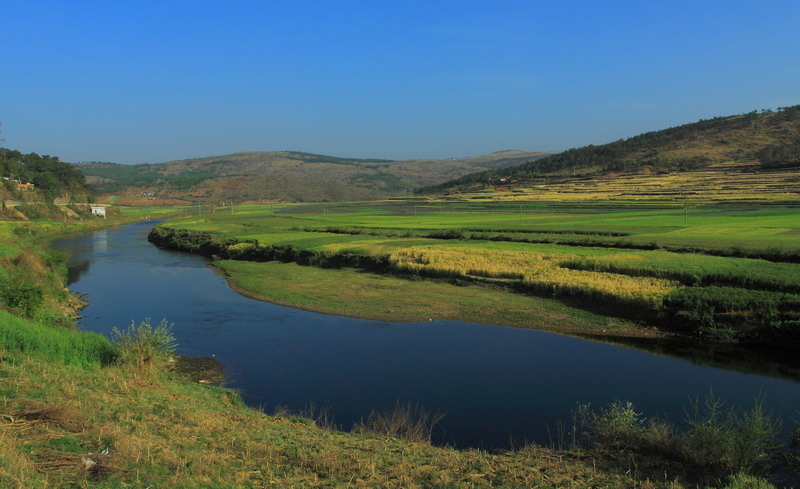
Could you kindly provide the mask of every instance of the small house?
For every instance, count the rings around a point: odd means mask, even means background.
[[[90,208],[92,214],[99,216],[106,217],[106,206],[96,205],[91,205]]]

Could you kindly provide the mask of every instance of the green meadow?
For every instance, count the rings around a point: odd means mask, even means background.
[[[510,304],[519,297],[556,302],[571,311],[592,312],[649,327],[724,340],[798,346],[800,317],[800,207],[786,204],[692,204],[668,202],[585,202],[574,204],[533,202],[442,202],[413,199],[373,203],[243,205],[225,208],[186,210],[187,215],[167,221],[150,236],[156,243],[227,259],[216,263],[241,290],[264,299],[325,312],[360,316],[415,320],[426,315],[564,331],[570,331],[569,321],[547,322],[533,306],[512,322],[494,307],[453,307],[466,284],[500,295],[488,300]],[[367,277],[380,275],[400,281],[385,295],[394,305],[370,304]],[[293,271],[305,291],[301,294],[290,292],[299,286],[284,278],[286,262],[318,266],[321,272]],[[324,278],[337,273],[336,281],[364,289],[337,306],[335,286]],[[435,294],[433,287],[450,287],[449,293]],[[419,305],[421,295],[432,299],[427,307]],[[598,321],[597,331],[609,330]]]
[[[501,453],[430,446],[430,428],[418,406],[370,413],[369,420],[347,434],[313,413],[263,412],[247,407],[233,391],[201,384],[173,370],[174,361],[164,346],[172,341],[170,333],[132,327],[111,339],[77,330],[73,324],[78,301],[64,290],[64,259],[46,249],[46,240],[61,233],[87,230],[127,220],[118,218],[103,222],[62,224],[57,222],[0,223],[0,271],[0,486],[13,488],[85,487],[90,488],[175,486],[180,487],[418,487],[655,488],[724,487],[774,487],[755,475],[772,462],[794,467],[797,454],[779,447],[771,418],[755,409],[718,425],[714,440],[699,439],[700,430],[677,431],[665,424],[643,419],[622,401],[597,411],[583,410],[571,441],[562,438],[560,448],[526,445]],[[268,249],[282,253],[283,260],[216,260],[215,265],[229,275],[237,288],[257,298],[334,313],[412,321],[440,318],[488,321],[517,326],[551,329],[553,324],[568,324],[572,333],[606,332],[627,336],[651,334],[634,322],[518,290],[532,255],[549,265],[574,256],[573,247],[598,260],[614,256],[614,249],[551,244],[405,236],[406,232],[385,231],[375,236],[298,230],[306,227],[354,224],[324,208],[319,216],[308,206],[240,206],[230,213],[180,217],[168,225],[194,227],[194,231],[170,232],[174,245],[201,252],[230,250],[233,255],[263,258]],[[430,254],[434,268],[423,272],[402,270],[402,258],[419,251]],[[459,270],[465,257],[489,257],[494,265],[478,262],[477,269]],[[394,224],[392,214],[375,221],[375,209],[363,208],[355,214],[382,224]],[[272,237],[271,245],[263,244],[252,236]],[[243,230],[239,236],[221,232],[221,228]],[[359,261],[362,268],[332,265]],[[629,471],[635,457],[637,472]],[[726,448],[710,453],[709,446]],[[743,450],[748,456],[731,458]]]

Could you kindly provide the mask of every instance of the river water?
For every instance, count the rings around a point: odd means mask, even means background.
[[[422,404],[428,411],[447,413],[434,433],[434,441],[461,447],[502,448],[528,440],[546,444],[557,442],[559,424],[567,424],[577,403],[601,407],[617,399],[631,400],[646,415],[671,419],[680,425],[691,400],[712,393],[730,406],[752,407],[754,399],[762,395],[775,414],[787,420],[785,434],[795,425],[789,419],[800,417],[800,388],[795,371],[785,369],[785,363],[764,357],[746,358],[737,350],[708,356],[709,347],[702,347],[700,357],[678,348],[684,358],[670,356],[668,344],[658,345],[659,355],[639,351],[647,345],[635,343],[636,349],[533,330],[450,321],[399,323],[356,319],[314,313],[253,300],[235,293],[201,256],[159,249],[145,240],[153,223],[139,223],[55,242],[54,247],[68,254],[69,290],[86,294],[89,306],[82,311],[81,328],[109,335],[113,327],[125,328],[132,322],[151,317],[154,324],[167,317],[179,344],[178,354],[216,358],[225,365],[226,385],[239,390],[247,404],[270,410],[279,405],[298,411],[311,404],[328,407],[336,422],[345,430],[371,410],[392,408],[396,402]],[[706,363],[711,362],[730,368],[719,368]]]

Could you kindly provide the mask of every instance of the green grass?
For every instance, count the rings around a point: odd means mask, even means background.
[[[555,300],[509,293],[502,290],[473,285],[457,287],[449,284],[424,280],[410,280],[390,275],[373,274],[349,268],[327,269],[299,265],[292,263],[220,260],[213,263],[229,276],[237,289],[249,295],[277,303],[331,314],[396,321],[426,321],[430,319],[454,319],[473,322],[501,324],[555,331],[579,333],[643,334],[633,323],[570,308]]]
[[[771,290],[800,291],[800,264],[786,263],[777,263],[759,259],[730,258],[696,254],[676,253],[655,250],[644,252],[634,252],[628,251],[603,255],[580,253],[584,259],[571,262],[568,266],[580,269],[603,271],[632,275],[673,278],[688,284],[723,285],[732,285],[740,287]]]
[[[189,250],[210,249],[210,253],[242,259],[280,259],[327,266],[353,265],[383,268],[387,271],[492,284],[549,298],[555,296],[582,308],[669,325],[684,331],[703,331],[720,326],[725,336],[744,341],[766,341],[758,331],[769,332],[769,341],[785,341],[773,336],[772,322],[780,321],[780,331],[794,338],[794,316],[785,299],[764,300],[770,294],[796,294],[799,290],[800,264],[785,262],[800,259],[800,209],[792,206],[718,203],[687,209],[673,202],[610,202],[567,205],[562,203],[468,202],[441,203],[417,200],[364,203],[344,203],[274,206],[236,206],[234,212],[189,216],[168,221],[167,228],[190,232],[182,238]],[[288,292],[293,286],[285,280],[272,285],[246,276],[260,272],[224,264],[242,289],[284,304],[342,314],[369,316],[371,308],[343,301],[338,305],[325,303],[324,294],[312,299]],[[731,310],[725,296],[709,291],[700,302],[686,297],[698,297],[696,287],[719,287],[760,291],[764,294],[737,292],[737,310]],[[439,309],[447,312],[455,294],[436,296]],[[204,237],[190,233],[208,233],[217,244],[227,240],[229,248],[208,247]],[[399,294],[405,305],[395,308],[400,311],[417,307],[411,294]],[[505,291],[501,300],[507,302],[516,295]],[[322,284],[325,280],[319,276],[310,283]],[[368,292],[354,302],[368,301]],[[488,321],[509,324],[497,318]]]
[[[117,352],[104,337],[54,325],[48,315],[64,303],[59,260],[47,256],[34,240],[78,227],[45,222],[27,224],[20,233],[0,222],[0,242],[21,250],[12,257],[2,257],[2,266],[45,291],[45,304],[35,320],[24,319],[0,309],[0,487],[18,488],[84,487],[88,489],[159,486],[232,488],[247,487],[390,487],[607,488],[639,487],[643,489],[695,487],[698,481],[684,467],[656,462],[658,469],[639,475],[629,472],[629,453],[589,452],[560,452],[532,446],[500,454],[433,446],[376,433],[346,433],[319,429],[314,422],[294,416],[269,416],[245,406],[235,393],[221,388],[201,386],[162,370],[138,376],[114,360]],[[347,268],[326,269],[289,263],[220,260],[215,262],[241,288],[271,300],[339,314],[410,321],[445,318],[591,333],[643,334],[633,323],[573,308],[553,299],[510,293],[503,288],[414,279]],[[341,215],[303,213],[304,206],[282,208],[289,216],[263,206],[239,206],[232,217],[218,213],[177,220],[194,230],[240,233],[237,237],[263,234],[282,246],[297,245],[307,252],[385,254],[415,246],[436,246],[442,249],[555,253],[580,252],[597,259],[622,251],[613,249],[540,244],[382,236],[324,234],[298,231],[300,227],[340,225],[348,221]],[[391,211],[377,219],[372,213],[386,210],[379,207],[362,207],[348,214],[352,220],[369,220],[388,228],[393,226]],[[764,482],[742,475],[741,484]],[[637,457],[636,466],[650,467]],[[495,217],[487,215],[481,227]]]
[[[183,211],[187,206],[115,206],[115,209],[118,209],[123,216],[128,217],[142,218],[148,216],[154,218],[172,215]]]
[[[31,355],[35,355],[73,365],[92,366],[109,364],[117,357],[116,349],[101,335],[93,333],[79,333],[66,329],[59,329],[21,318],[0,309],[0,350]]]
[[[492,454],[477,450],[458,450],[368,433],[348,433],[324,430],[310,422],[290,416],[276,418],[246,407],[232,391],[194,384],[166,374],[139,381],[117,367],[84,369],[34,357],[16,356],[0,366],[8,390],[2,410],[15,420],[0,422],[0,486],[12,488],[81,487],[89,489],[133,487],[229,488],[286,487],[383,487],[568,488],[581,489],[589,486],[608,489],[638,486],[644,489],[688,487],[678,483],[653,483],[609,470],[598,469],[578,456],[535,447],[504,454]],[[97,462],[94,469],[85,470],[81,457]]]
[[[468,230],[566,233],[576,231],[601,234],[592,238],[613,243],[619,241],[619,237],[600,236],[604,233],[623,233],[626,241],[637,244],[656,242],[663,246],[678,246],[714,249],[727,249],[734,245],[758,250],[767,248],[798,249],[800,245],[800,211],[797,206],[755,205],[705,205],[690,209],[685,220],[683,205],[672,203],[652,203],[622,202],[593,205],[582,203],[573,205],[538,203],[510,204],[501,203],[473,207],[456,204],[435,204],[417,205],[418,215],[413,215],[414,204],[405,203],[369,204],[289,205],[282,208],[251,205],[235,207],[235,214],[231,215],[222,212],[176,220],[173,225],[188,229],[221,232],[234,236],[258,235],[260,230],[272,231],[276,228],[352,227],[364,230]]]

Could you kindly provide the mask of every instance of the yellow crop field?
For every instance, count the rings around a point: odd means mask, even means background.
[[[390,255],[390,263],[399,270],[438,276],[516,280],[528,287],[540,290],[551,290],[555,294],[578,295],[597,298],[612,297],[625,302],[633,301],[642,303],[650,307],[659,307],[664,297],[680,286],[678,281],[647,277],[637,277],[612,273],[561,268],[558,264],[575,256],[564,254],[542,254],[538,253],[467,248],[451,249],[443,247],[412,247],[396,251]]]

